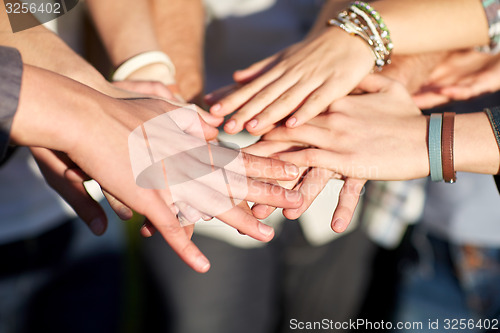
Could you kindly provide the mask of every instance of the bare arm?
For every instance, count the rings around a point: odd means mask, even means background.
[[[159,41],[161,50],[168,54],[171,58],[175,65],[177,73],[176,78],[181,94],[186,100],[191,101],[195,100],[200,97],[203,89],[203,47],[205,18],[203,5],[201,0],[149,0],[152,6],[154,27]]]

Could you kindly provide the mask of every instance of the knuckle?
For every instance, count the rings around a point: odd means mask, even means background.
[[[304,155],[306,156],[304,156],[308,165],[316,165],[318,156],[317,151],[316,149],[306,149]]]

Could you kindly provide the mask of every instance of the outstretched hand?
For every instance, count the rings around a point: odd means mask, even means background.
[[[146,216],[181,258],[196,271],[203,272],[209,270],[209,261],[190,240],[190,234],[180,224],[175,215],[178,211],[169,188],[158,189],[141,187],[137,184],[130,157],[129,140],[132,131],[144,125],[151,120],[169,113],[179,107],[159,99],[117,100],[101,94],[78,83],[50,72],[25,65],[20,103],[12,125],[11,137],[16,144],[44,147],[63,152],[90,177],[94,179],[108,192],[125,205]],[[248,200],[288,208],[297,208],[303,203],[300,193],[251,179],[255,177],[292,180],[298,176],[298,168],[285,162],[243,154],[244,174],[228,168],[229,178],[235,180],[236,191],[228,196],[236,200]],[[239,207],[235,206],[217,217],[248,235],[260,240],[267,241],[273,237],[273,230]],[[165,148],[182,150],[187,141],[193,140],[190,130],[191,123],[179,121],[168,132],[175,136]],[[188,119],[198,119],[205,140],[216,135],[216,130],[204,122],[197,115]],[[222,184],[206,182],[197,178],[196,183],[205,187],[207,192],[216,194]],[[189,205],[203,213],[213,199],[209,196],[202,201],[190,202]],[[205,164],[203,159],[196,159],[197,155],[189,155],[190,163]],[[48,88],[40,92],[41,85]],[[187,172],[186,177],[192,176]]]
[[[286,126],[293,128],[305,123],[313,117],[327,109],[331,101],[346,95],[368,74],[373,66],[373,56],[370,50],[361,39],[347,34],[342,29],[330,28],[317,35],[291,46],[283,51],[234,74],[234,80],[242,86],[218,100],[218,96],[227,92],[227,88],[206,96],[207,103],[213,104],[210,111],[213,115],[224,116],[237,111],[225,124],[224,129],[229,134],[237,133],[245,128],[252,134],[261,133],[276,123],[293,113],[286,121]]]

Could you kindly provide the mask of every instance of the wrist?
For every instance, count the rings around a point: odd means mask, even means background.
[[[337,27],[331,27],[325,30],[319,35],[318,39],[326,39],[328,43],[335,43],[336,47],[340,47],[345,50],[346,56],[352,57],[354,54],[356,58],[360,68],[366,68],[366,73],[370,72],[374,65],[374,61],[373,54],[369,45],[365,41],[358,37],[347,33],[341,29]]]
[[[487,115],[483,112],[457,115],[455,123],[455,167],[456,171],[471,172],[489,174],[497,174],[498,172],[500,159],[495,137],[491,128]]]
[[[82,138],[86,130],[88,123],[98,121],[92,114],[97,108],[100,94],[93,90],[72,80],[45,70],[30,66],[25,66],[18,109],[13,121],[11,136],[14,143],[27,146],[38,146],[65,152],[69,152],[78,144],[78,140]],[[44,89],[40,90],[43,85]]]

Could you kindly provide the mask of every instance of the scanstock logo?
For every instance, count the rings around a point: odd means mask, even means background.
[[[51,21],[65,14],[72,9],[78,4],[79,0],[4,0],[5,9],[8,16],[13,33],[28,29]]]

